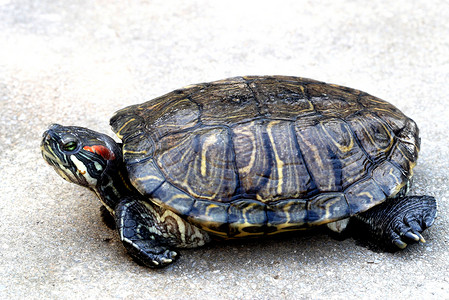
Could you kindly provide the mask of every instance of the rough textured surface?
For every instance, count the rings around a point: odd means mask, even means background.
[[[449,112],[447,99],[449,75],[449,4],[444,1],[428,1],[413,5],[406,0],[365,3],[350,1],[280,1],[225,1],[219,4],[209,1],[92,1],[16,1],[0,0],[0,206],[0,274],[0,298],[96,298],[225,298],[230,299],[307,298],[446,298],[449,293],[449,220],[447,215],[449,194]],[[126,105],[139,103],[185,85],[245,74],[279,74],[303,76],[360,89],[391,102],[416,121],[421,130],[422,146],[411,193],[433,195],[439,200],[439,215],[433,227],[425,233],[426,244],[413,246],[400,253],[377,253],[359,245],[350,239],[340,242],[322,234],[258,241],[223,243],[185,252],[180,261],[164,270],[152,270],[136,265],[126,254],[115,233],[102,224],[99,211],[99,201],[89,191],[63,181],[40,157],[39,147],[41,134],[51,122],[84,126],[111,134],[107,121],[114,111]]]

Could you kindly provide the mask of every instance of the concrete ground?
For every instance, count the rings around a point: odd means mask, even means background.
[[[0,298],[55,299],[105,298],[132,299],[325,299],[361,298],[374,299],[449,299],[449,101],[449,4],[445,1],[242,1],[161,1],[62,1],[0,0]],[[434,195],[439,201],[439,215],[433,227],[425,232],[426,244],[412,246],[400,253],[376,253],[349,239],[337,241],[324,234],[260,241],[222,243],[183,252],[182,260],[163,270],[151,270],[136,264],[127,256],[115,232],[103,225],[99,212],[100,203],[91,192],[62,180],[42,159],[39,148],[42,133],[50,123],[84,126],[111,134],[107,121],[114,111],[128,105],[142,102],[188,84],[247,74],[278,74],[308,77],[361,89],[391,102],[416,121],[421,129],[422,147],[411,193]]]

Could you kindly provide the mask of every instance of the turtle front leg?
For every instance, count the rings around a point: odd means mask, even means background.
[[[161,268],[177,260],[178,254],[173,248],[192,248],[204,245],[209,239],[207,233],[188,223],[174,213],[170,211],[140,199],[124,198],[118,205],[115,211],[115,218],[120,238],[128,253],[136,260],[149,267],[156,268]]]
[[[404,249],[409,243],[420,242],[426,242],[421,234],[424,230],[432,225],[436,216],[436,202],[434,198],[429,196],[407,196],[403,197],[390,199],[379,205],[374,207],[369,210],[353,217],[358,221],[363,223],[377,240],[384,246],[389,249],[399,248]]]

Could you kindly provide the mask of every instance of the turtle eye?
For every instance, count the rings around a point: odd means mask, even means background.
[[[66,151],[71,152],[69,151],[73,151],[78,147],[77,142],[73,141],[70,141],[66,143],[63,146],[63,150]]]

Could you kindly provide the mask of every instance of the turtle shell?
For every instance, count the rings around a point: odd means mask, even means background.
[[[417,159],[419,148],[418,128],[414,122],[390,103],[358,90],[304,78],[281,76],[246,76],[188,86],[142,104],[130,106],[117,112],[111,120],[112,128],[123,141],[123,153],[131,181],[140,193],[155,203],[177,213],[190,222],[216,235],[230,237],[268,234],[299,229],[331,222],[358,214],[396,195],[410,179]]]

